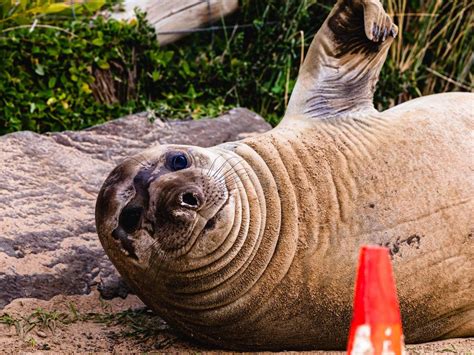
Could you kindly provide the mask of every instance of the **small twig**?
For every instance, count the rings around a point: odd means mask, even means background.
[[[227,35],[226,38],[226,47],[220,57],[221,59],[222,62],[224,58],[227,54],[228,51],[229,53],[230,45],[231,41],[232,41],[239,26],[237,23],[234,27],[230,37],[231,38],[227,38]]]
[[[459,82],[434,70],[430,68],[426,68],[427,71],[438,77],[451,83],[467,90],[473,90],[474,87],[470,87]]]
[[[76,37],[78,36],[73,33],[60,27],[48,25],[40,24],[35,25],[36,28],[44,28],[57,30],[68,34],[74,37]],[[12,31],[19,29],[27,28],[31,28],[34,26],[28,25],[18,25],[20,26],[11,27],[0,31],[0,33],[4,33]]]

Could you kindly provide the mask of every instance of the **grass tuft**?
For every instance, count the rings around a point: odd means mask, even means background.
[[[474,87],[473,81],[474,77],[473,67],[474,57],[472,50],[474,43],[474,39],[472,27],[473,19],[473,2],[466,0],[443,1],[439,0],[424,1],[394,0],[387,0],[385,6],[399,27],[399,35],[392,45],[387,62],[382,71],[381,79],[376,97],[376,102],[379,108],[386,108],[420,96],[451,91],[472,91]]]
[[[123,326],[124,328],[119,336],[135,338],[142,340],[154,337],[169,329],[168,325],[159,317],[154,315],[152,311],[146,308],[136,309],[131,309],[120,312],[114,313],[104,311],[104,313],[80,313],[72,302],[70,305],[70,312],[47,311],[41,308],[37,309],[27,316],[16,317],[6,313],[0,315],[0,323],[10,327],[14,326],[17,334],[20,338],[25,339],[30,332],[35,329],[42,331],[48,330],[54,334],[58,326],[66,326],[78,322],[91,322],[104,324],[108,326]]]

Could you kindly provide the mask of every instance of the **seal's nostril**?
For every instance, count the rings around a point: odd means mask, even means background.
[[[198,207],[198,203],[199,205],[197,198],[191,193],[186,193],[182,195],[182,201],[183,203],[193,207]]]
[[[122,228],[128,233],[133,233],[138,229],[143,209],[140,207],[126,206],[122,211],[119,218],[119,223]]]

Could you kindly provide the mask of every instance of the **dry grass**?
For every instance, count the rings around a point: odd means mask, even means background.
[[[438,92],[455,91],[473,91],[473,69],[474,55],[472,51],[473,45],[473,2],[468,0],[443,1],[439,0],[425,1],[387,0],[385,5],[387,10],[394,18],[399,28],[399,35],[391,47],[389,60],[392,71],[398,72],[400,76],[406,78],[406,86],[392,104],[396,104],[418,96],[427,95]]]

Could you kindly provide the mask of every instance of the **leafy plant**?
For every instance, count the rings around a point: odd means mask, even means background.
[[[17,1],[3,0],[0,5],[0,23],[29,23],[31,19],[41,14],[46,15],[64,11],[70,7],[70,5],[64,2],[45,0],[21,1]]]
[[[14,24],[31,24],[32,19],[37,19],[49,16],[53,14],[66,13],[82,14],[84,13],[93,14],[107,4],[106,0],[81,1],[53,0],[41,0],[23,1],[19,0],[15,1],[11,0],[3,0],[0,3],[0,22],[5,28],[5,24],[11,25]]]
[[[40,132],[83,128],[134,112],[148,110],[160,115],[191,116],[217,115],[227,108],[220,97],[210,98],[205,96],[205,102],[200,101],[201,93],[196,92],[192,84],[182,86],[187,91],[179,92],[177,82],[173,77],[177,70],[183,79],[196,74],[190,69],[194,63],[179,62],[180,68],[174,61],[175,51],[160,49],[153,31],[145,22],[142,14],[138,14],[137,21],[128,23],[105,19],[100,16],[92,19],[88,17],[69,18],[58,23],[54,19],[48,27],[35,28],[33,32],[28,28],[18,27],[11,31],[0,30],[4,35],[0,40],[0,54],[4,59],[0,71],[0,133],[26,129]],[[172,83],[172,88],[165,83]]]
[[[79,129],[130,112],[131,108],[126,106],[120,106],[117,96],[121,95],[130,100],[135,99],[133,87],[135,82],[129,84],[130,69],[137,63],[130,64],[136,55],[140,55],[149,48],[151,41],[149,28],[143,26],[141,21],[133,25],[112,21],[106,21],[100,16],[91,23],[84,21],[71,21],[62,23],[68,33],[51,28],[38,29],[33,32],[23,28],[7,32],[5,37],[0,40],[0,51],[4,64],[0,69],[0,96],[3,103],[0,107],[1,116],[6,119],[0,127],[0,131],[11,131],[23,129],[30,129],[36,131],[46,131],[66,129]],[[112,87],[108,86],[113,76],[117,79]]]

